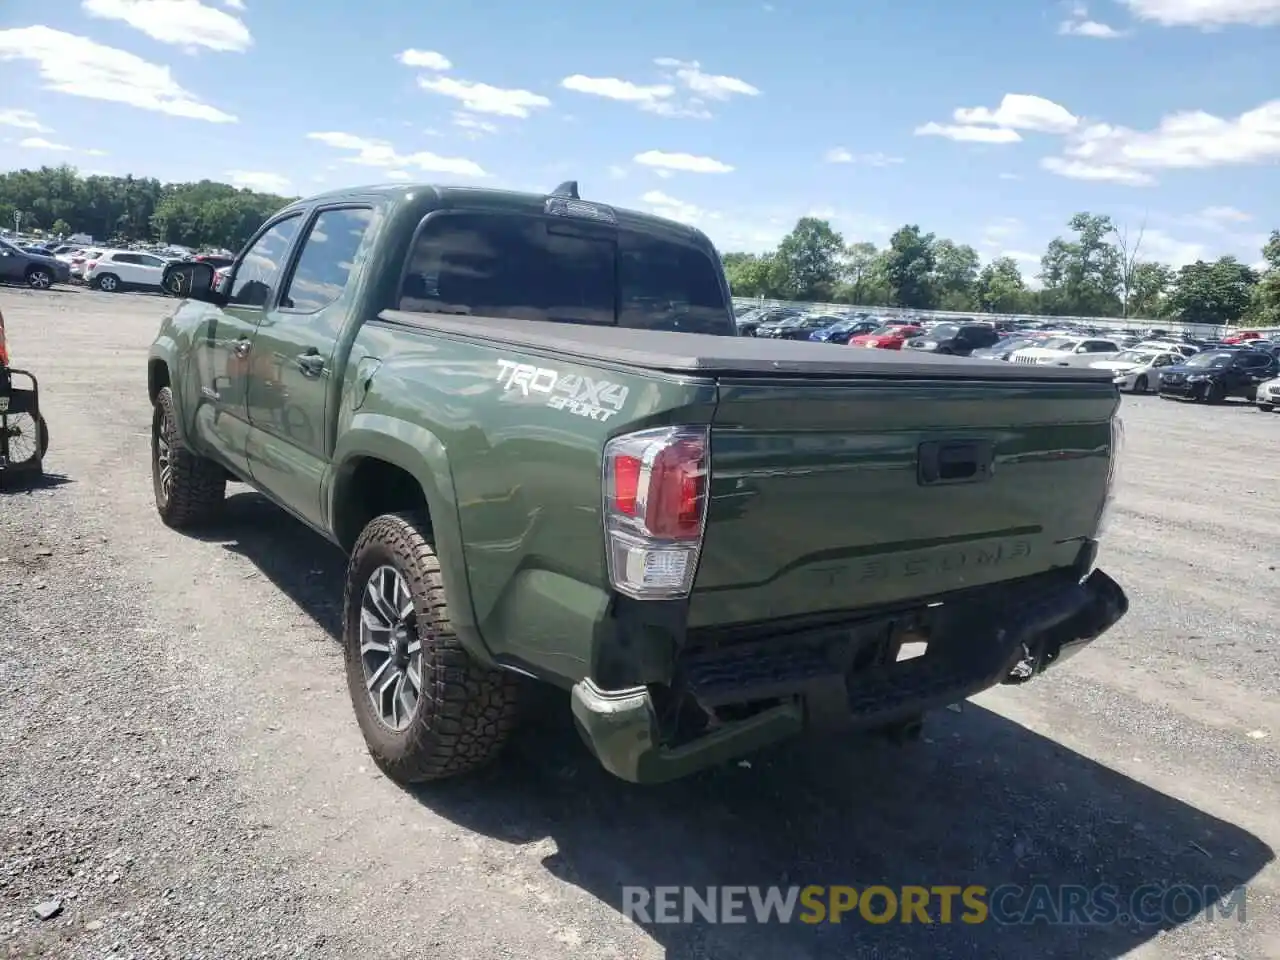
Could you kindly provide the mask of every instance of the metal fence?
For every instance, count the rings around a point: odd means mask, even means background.
[[[1197,337],[1214,338],[1226,335],[1228,328],[1220,325],[1187,323],[1163,318],[1157,319],[1134,317],[1124,319],[1112,317],[1062,316],[1003,314],[985,314],[977,312],[962,312],[832,303],[815,303],[749,298],[733,298],[735,311],[739,312],[751,308],[789,307],[818,312],[830,311],[842,313],[860,312],[878,316],[892,317],[907,315],[937,320],[950,320],[983,319],[1041,323],[1056,322],[1085,325],[1107,330],[1139,330],[1158,329],[1186,334]],[[1280,327],[1259,328],[1264,335],[1273,336],[1280,333]]]

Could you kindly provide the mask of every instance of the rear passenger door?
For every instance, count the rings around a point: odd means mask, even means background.
[[[353,279],[374,221],[375,209],[367,204],[319,207],[304,228],[298,249],[286,271],[277,296],[269,302],[257,326],[251,347],[255,365],[271,373],[251,379],[247,401],[250,427],[248,450],[249,469],[255,482],[271,496],[312,524],[322,526],[321,485],[329,457],[327,424],[340,399],[341,373],[334,365],[338,340],[347,326]]]

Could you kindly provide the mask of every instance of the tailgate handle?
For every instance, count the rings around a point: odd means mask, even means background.
[[[929,485],[984,482],[990,478],[993,472],[994,456],[994,445],[992,441],[977,440],[973,441],[931,441],[919,445],[918,480],[921,485]]]

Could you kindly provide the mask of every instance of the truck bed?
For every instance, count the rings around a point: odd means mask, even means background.
[[[965,381],[1069,382],[1110,383],[1112,371],[1020,364],[909,351],[851,348],[811,342],[721,336],[557,322],[544,322],[385,310],[378,318],[388,324],[498,344],[541,350],[578,361],[612,363],[670,373],[712,377],[743,376],[952,380]]]

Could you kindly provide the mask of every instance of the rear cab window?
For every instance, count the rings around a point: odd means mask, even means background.
[[[399,310],[589,324],[737,336],[736,324],[720,279],[719,267],[707,252],[673,235],[587,220],[522,213],[479,211],[443,212],[430,215],[419,230],[401,285]]]

